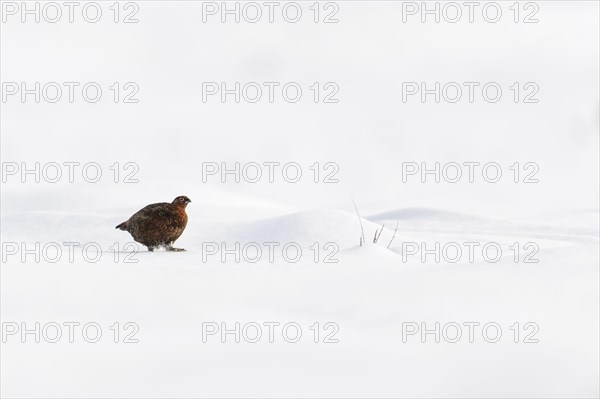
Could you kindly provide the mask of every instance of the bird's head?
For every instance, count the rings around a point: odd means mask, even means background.
[[[185,208],[191,201],[187,196],[178,196],[173,200],[172,204],[176,206],[183,207]]]

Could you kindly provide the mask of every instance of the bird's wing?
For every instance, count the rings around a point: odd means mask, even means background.
[[[132,216],[129,221],[130,224],[134,224],[143,228],[161,228],[166,225],[168,226],[177,227],[178,221],[179,219],[177,211],[168,203],[158,203],[154,204],[151,204],[143,208]]]
[[[130,219],[142,217],[148,217],[162,213],[162,209],[166,209],[169,208],[168,203],[155,203],[146,206],[134,214],[132,215]]]

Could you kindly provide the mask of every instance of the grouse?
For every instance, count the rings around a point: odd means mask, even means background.
[[[149,251],[154,251],[155,248],[163,247],[168,251],[185,251],[185,249],[173,247],[173,243],[180,237],[186,226],[188,218],[184,208],[192,201],[187,196],[178,196],[170,203],[157,203],[148,205],[134,214],[126,221],[116,226],[116,228],[130,233],[135,241],[147,246]]]

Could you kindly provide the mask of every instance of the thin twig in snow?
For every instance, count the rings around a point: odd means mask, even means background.
[[[396,225],[393,235],[387,247],[389,250],[389,248],[391,245],[395,237],[396,233],[398,229],[398,226],[399,222],[397,222]]]
[[[353,198],[352,200],[353,204],[358,217],[361,229],[361,235],[360,242],[360,246],[362,246],[365,241],[364,232],[364,231],[361,218],[357,207],[355,202]]]
[[[382,224],[382,226],[378,234],[378,230],[375,231],[375,234],[373,243],[377,243],[383,231],[385,224]]]

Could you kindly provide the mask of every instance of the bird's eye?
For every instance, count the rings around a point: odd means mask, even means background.
[[[184,201],[184,198],[182,198],[178,199],[182,202]]]

